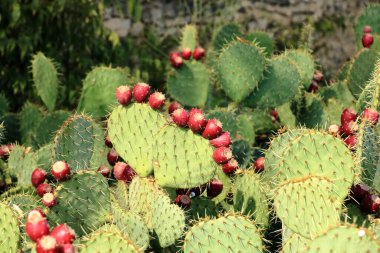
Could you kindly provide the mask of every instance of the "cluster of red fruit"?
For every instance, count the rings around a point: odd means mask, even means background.
[[[341,126],[335,124],[330,126],[328,130],[331,135],[343,137],[346,144],[350,149],[354,150],[356,147],[357,138],[356,136],[359,126],[357,120],[357,116],[358,116],[356,111],[350,108],[346,108],[341,115]],[[379,113],[375,110],[370,108],[366,108],[362,113],[361,118],[362,121],[366,121],[372,125],[376,125],[378,121],[379,117]]]
[[[193,59],[197,60],[201,60],[205,55],[205,49],[201,47],[196,47],[193,53],[190,48],[184,48],[181,53],[177,52],[172,52],[169,54],[169,58],[172,65],[175,69],[181,68],[184,63],[183,59],[188,60],[193,56]],[[181,56],[182,54],[182,58]]]
[[[46,216],[42,211],[38,209],[34,209],[28,213],[27,217],[25,230],[27,234],[32,241],[36,242],[36,253],[72,253],[77,252],[75,248],[72,244],[76,237],[74,230],[70,228],[67,224],[61,224],[57,226],[50,232],[50,230]]]
[[[372,29],[371,27],[367,25],[368,26],[364,26],[363,30],[362,39],[362,43],[363,47],[368,48],[370,48],[374,41],[374,38],[372,34],[371,35]]]
[[[47,172],[40,168],[36,168],[32,173],[31,177],[31,181],[32,185],[36,188],[36,192],[42,199],[43,204],[47,207],[51,207],[57,204],[56,198],[54,194],[54,189],[50,184],[45,182],[46,180]],[[64,161],[56,161],[51,167],[51,172],[54,178],[59,181],[64,181],[69,178],[70,174],[70,168],[68,164]]]
[[[380,206],[380,197],[378,194],[372,193],[370,187],[363,183],[362,183],[352,186],[350,194],[350,202],[357,204],[361,205],[360,206],[361,211],[365,213],[366,214],[375,214],[379,212]]]

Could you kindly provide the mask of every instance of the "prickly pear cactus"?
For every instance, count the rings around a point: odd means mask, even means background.
[[[301,49],[291,49],[293,50],[288,50],[284,52],[285,57],[292,61],[298,66],[298,70],[301,78],[301,82],[306,90],[307,89],[308,89],[313,78],[314,70],[314,62],[313,58],[311,54],[305,50]]]
[[[180,48],[182,49],[187,48],[191,48],[189,49],[194,50],[197,44],[197,31],[195,26],[193,25],[186,25],[182,30],[182,35]]]
[[[234,40],[239,36],[241,35],[240,28],[237,24],[228,24],[219,28],[214,34],[213,38],[212,43],[214,50],[218,51],[222,49],[225,45]]]
[[[29,148],[25,148],[17,145],[13,149],[9,156],[8,167],[9,173],[17,178],[17,185],[23,187],[30,186],[30,181],[31,175],[33,171],[37,166],[37,162],[35,153]]]
[[[14,213],[11,208],[4,204],[5,203],[0,202],[0,243],[1,247],[0,248],[0,252],[5,253],[7,252],[14,253],[18,252],[18,246],[20,235],[18,218]]]

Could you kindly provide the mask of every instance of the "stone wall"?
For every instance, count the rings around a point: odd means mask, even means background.
[[[144,36],[143,28],[147,26],[153,26],[159,38],[178,34],[182,26],[191,22],[195,23],[200,27],[210,27],[229,22],[234,22],[239,24],[248,32],[256,30],[265,30],[275,37],[280,39],[285,46],[290,39],[296,40],[297,32],[293,32],[308,20],[314,22],[316,28],[313,39],[313,51],[318,62],[325,68],[335,72],[343,62],[353,55],[356,50],[355,38],[353,28],[354,19],[358,14],[369,2],[365,0],[254,0],[204,1],[195,8],[194,1],[176,0],[169,1],[147,0],[142,2],[142,16],[140,22],[133,22],[128,18],[122,18],[115,9],[107,9],[105,17],[105,25],[118,33],[120,37],[129,36]]]

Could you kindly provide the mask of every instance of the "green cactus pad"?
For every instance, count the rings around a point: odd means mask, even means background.
[[[25,223],[26,214],[31,210],[35,208],[38,208],[42,210],[44,209],[44,207],[40,200],[41,199],[37,196],[29,194],[31,193],[26,193],[20,192],[22,193],[18,193],[10,195],[4,199],[4,203],[5,201],[14,211],[20,219],[21,223]]]
[[[265,108],[272,108],[281,105],[294,99],[298,91],[301,81],[301,77],[298,71],[297,65],[294,62],[283,56],[275,57],[271,60],[267,69],[264,73],[263,80],[259,84],[257,89],[245,100],[247,104],[252,107]]]
[[[350,105],[355,101],[355,99],[351,93],[348,87],[346,82],[342,81],[338,81],[340,82],[333,83],[328,86],[321,87],[318,91],[318,93],[322,98],[325,103],[326,103],[331,99],[337,99],[344,105],[348,107]]]
[[[21,140],[24,145],[27,145],[32,146],[34,143],[35,135],[37,130],[40,126],[43,117],[42,110],[37,106],[33,104],[29,103],[28,103],[23,106],[23,108],[20,113],[20,126]]]
[[[16,145],[10,154],[8,162],[8,167],[9,173],[17,178],[17,182],[18,186],[26,187],[31,185],[31,175],[33,171],[37,166],[37,162],[35,153],[30,150],[30,148],[25,148],[21,146]]]
[[[251,113],[253,120],[253,127],[255,130],[256,134],[259,134],[270,133],[277,130],[279,127],[279,125],[273,122],[271,117],[270,112],[262,110],[255,110]]]
[[[132,212],[125,212],[121,207],[116,204],[113,204],[112,207],[113,221],[121,232],[133,242],[137,246],[138,246],[141,251],[144,251],[149,245],[150,238],[148,229],[146,225],[140,216]]]
[[[356,39],[358,48],[362,48],[361,37],[362,39],[363,30],[364,26],[368,25],[371,26],[372,32],[374,34],[380,34],[380,15],[379,17],[380,9],[380,5],[378,4],[369,4],[366,9],[364,9],[358,18],[355,27]]]
[[[234,141],[231,146],[232,152],[234,157],[238,163],[240,168],[246,168],[250,166],[251,166],[252,158],[252,152],[251,145],[247,142],[243,140],[236,140],[238,141]]]
[[[263,186],[260,182],[260,178],[254,171],[250,171],[246,170],[236,178],[233,188],[234,210],[241,212],[246,215],[252,215],[252,216],[257,224],[267,228],[269,221],[269,209],[266,195]]]
[[[300,49],[291,49],[293,50],[289,50],[285,51],[284,55],[290,60],[296,63],[301,79],[301,84],[305,87],[303,88],[308,89],[313,79],[314,71],[314,60],[311,54],[308,52],[304,50]]]
[[[104,231],[103,230],[96,232],[92,233],[89,238],[88,237],[86,241],[80,248],[80,252],[83,253],[105,253],[103,252],[112,253],[135,253],[142,252],[130,240],[130,239],[122,235],[121,232],[114,229],[110,229],[112,230]]]
[[[160,186],[176,188],[190,188],[198,186],[208,182],[212,177],[218,167],[212,158],[213,150],[208,141],[199,135],[195,135],[191,130],[186,129],[182,129],[172,125],[169,125],[159,131],[155,143],[154,151],[156,152],[154,156],[155,158],[153,165],[155,178]]]
[[[347,80],[349,89],[356,99],[358,98],[367,83],[370,79],[375,66],[375,64],[379,56],[378,52],[373,50],[364,48],[365,49],[360,50],[353,61],[351,67],[349,71]]]
[[[216,71],[219,83],[227,95],[229,97],[235,102],[240,102],[244,99],[258,86],[258,82],[261,80],[265,66],[265,59],[261,49],[253,43],[239,39],[230,43],[221,51],[216,68]]]
[[[54,163],[53,144],[48,144],[44,146],[35,151],[37,161],[37,165],[38,167],[43,169],[48,173],[50,173],[50,169],[52,164]]]
[[[256,32],[251,33],[246,36],[245,39],[253,42],[257,43],[257,45],[263,48],[265,53],[267,57],[272,55],[273,52],[275,48],[275,42],[269,34],[265,32],[260,31],[256,31]]]
[[[240,28],[238,25],[234,24],[228,24],[221,27],[214,33],[212,42],[213,48],[217,51],[221,50],[225,45],[234,40],[239,36],[241,35]]]
[[[128,185],[126,182],[122,181],[117,181],[116,185],[114,189],[113,196],[114,196],[117,203],[124,211],[127,211],[129,208],[128,202],[129,204],[128,198],[129,200],[128,193]]]
[[[292,112],[290,108],[291,104],[292,103],[286,103],[276,108],[278,113],[281,124],[281,125],[286,127],[287,128],[294,128],[297,126],[296,119],[295,115]]]
[[[380,219],[378,218],[379,219],[374,219],[371,223],[370,228],[374,233],[375,238],[380,241]]]
[[[20,121],[19,114],[13,113],[6,113],[2,118],[1,116],[0,121],[4,127],[6,133],[3,140],[4,143],[8,143],[19,142],[21,138],[21,134],[19,130],[20,128]]]
[[[190,48],[193,51],[195,48],[197,44],[197,31],[195,26],[193,25],[187,25],[183,28],[182,33],[182,35],[180,47],[182,49],[186,48]]]
[[[274,200],[273,205],[278,216],[286,226],[295,232],[307,238],[312,238],[324,231],[329,227],[340,223],[339,214],[342,202],[330,197],[335,194],[333,193],[335,190],[333,182],[327,179],[318,177],[309,177],[298,178],[288,181],[279,186],[274,192]]]
[[[96,118],[105,117],[111,106],[116,104],[115,91],[118,86],[125,85],[129,82],[129,72],[124,69],[118,68],[101,67],[97,67],[88,73],[83,83],[83,89],[79,103],[78,107],[78,111],[83,111],[91,115]]]
[[[201,218],[212,217],[217,217],[218,212],[218,208],[213,200],[210,199],[206,197],[200,196],[199,197],[193,198],[191,200],[191,205],[189,210],[187,214],[189,215],[191,220],[197,220]]]
[[[98,227],[110,219],[110,214],[111,210],[110,203],[110,194],[107,181],[100,173],[94,172],[80,172],[57,187],[55,195],[56,195],[58,204],[48,211],[48,217],[52,219],[56,224],[66,223],[75,230],[78,235],[82,235],[89,232],[93,231]]]
[[[156,135],[165,124],[167,124],[164,116],[158,112],[151,109],[149,105],[145,104],[139,104],[135,103],[125,107],[119,106],[114,109],[111,114],[108,121],[108,132],[110,139],[119,155],[141,176],[147,176],[153,172],[153,166],[152,162],[154,158],[154,146]]]
[[[337,75],[336,79],[339,81],[343,81],[347,79],[349,71],[351,67],[352,62],[350,61],[348,61],[344,63],[340,68]]]
[[[20,233],[18,225],[18,220],[16,216],[13,212],[12,209],[3,203],[0,202],[0,246],[1,244],[0,251],[2,253],[14,253],[18,252],[18,246],[20,235]]]
[[[284,243],[282,248],[281,253],[295,253],[302,252],[303,249],[306,248],[306,247],[311,240],[304,237],[296,233],[293,233]]]
[[[302,251],[302,253],[342,252],[347,253],[355,253],[359,252],[374,253],[378,253],[380,250],[380,245],[379,241],[375,239],[372,231],[362,228],[358,228],[354,226],[348,225],[342,225],[338,227],[332,228],[328,230],[320,236],[311,241],[308,245],[306,250]]]
[[[1,92],[0,95],[0,118],[4,116],[9,110],[9,104],[7,99]]]
[[[57,70],[51,59],[47,58],[43,53],[39,52],[33,56],[32,63],[32,67],[33,81],[36,87],[37,92],[46,106],[50,112],[54,110],[58,94],[58,75]]]
[[[222,218],[201,221],[192,227],[190,229],[186,235],[184,241],[183,249],[184,253],[188,253],[195,252],[199,253],[216,252],[233,252],[248,253],[263,252],[263,246],[259,230],[257,228],[253,223],[243,216],[237,215],[226,215]]]
[[[172,97],[180,103],[184,105],[196,107],[200,107],[204,106],[207,100],[209,86],[210,80],[210,74],[205,65],[197,61],[186,61],[184,65],[179,69],[173,70],[169,75],[167,82],[167,90],[171,97]]]
[[[81,170],[88,169],[90,166],[90,160],[94,154],[94,150],[95,142],[96,138],[101,138],[100,136],[96,136],[98,127],[91,118],[84,115],[75,115],[67,120],[56,134],[54,142],[55,159],[59,161],[61,160],[65,161],[70,165],[70,169],[74,172]]]
[[[327,123],[328,116],[325,111],[324,104],[321,97],[319,95],[311,93],[305,93],[304,97],[297,101],[297,112],[296,116],[297,120],[297,125],[301,125],[310,128],[319,128],[324,127]]]

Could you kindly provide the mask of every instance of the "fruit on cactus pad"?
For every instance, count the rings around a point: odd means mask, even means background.
[[[232,157],[232,152],[230,148],[226,147],[220,147],[216,149],[215,149],[213,154],[213,158],[215,162],[219,164],[223,164],[229,161]]]
[[[366,108],[362,113],[362,117],[363,121],[364,119],[368,121],[369,123],[373,125],[377,124],[379,117],[379,113],[375,110],[371,108]]]
[[[102,165],[101,165],[98,169],[97,171],[103,175],[104,177],[108,178],[110,176],[111,170],[108,166]]]
[[[180,53],[176,52],[170,52],[169,54],[169,58],[170,60],[176,57],[180,57]]]
[[[189,114],[190,116],[189,115],[188,125],[191,130],[195,133],[198,133],[202,131],[203,130],[207,123],[207,121],[203,112],[200,112],[192,113],[193,110],[191,110]],[[199,110],[198,108],[197,110]]]
[[[149,103],[152,109],[158,109],[162,107],[165,103],[166,97],[165,99],[165,95],[160,92],[154,92],[154,93],[150,95],[149,99]]]
[[[210,144],[215,147],[217,148],[220,147],[226,147],[230,146],[231,142],[231,138],[229,132],[224,132],[218,137],[214,139],[210,140]]]
[[[222,169],[224,173],[229,174],[233,173],[238,167],[238,162],[233,158],[231,159],[227,162],[228,163],[223,164]]]
[[[105,139],[104,137],[104,142],[107,147],[112,148],[113,146],[113,145],[108,135],[106,135]]]
[[[333,124],[329,126],[328,130],[329,134],[334,135],[332,136],[336,136],[339,135],[340,131],[340,126],[336,124]]]
[[[215,179],[211,179],[207,187],[207,196],[211,198],[213,198],[217,196],[222,192],[223,188],[223,182],[221,180]]]
[[[209,119],[207,123],[205,129],[202,134],[203,137],[207,139],[213,139],[219,136],[222,132],[222,124],[219,120],[215,119]]]
[[[75,253],[77,252],[75,248],[72,244],[61,244],[56,247],[56,253]]]
[[[379,212],[380,204],[380,197],[376,194],[366,194],[362,200],[360,204],[360,206],[361,210],[367,214],[374,214],[378,212]]]
[[[36,248],[36,252],[39,253],[56,253],[57,243],[53,236],[47,235],[45,235],[37,241]]]
[[[184,63],[183,58],[179,56],[175,57],[174,56],[171,60],[171,63],[174,68],[178,69],[182,67]]]
[[[43,204],[47,207],[53,207],[57,202],[56,198],[53,193],[45,193],[42,198],[42,200]]]
[[[263,171],[264,169],[265,158],[264,157],[260,157],[256,159],[254,163],[254,168],[255,172],[259,173]]]
[[[351,187],[350,196],[352,198],[358,202],[360,202],[368,193],[369,195],[370,187],[363,183],[359,183],[359,184],[354,185]]]
[[[363,47],[368,48],[370,48],[374,41],[374,38],[372,34],[368,33],[364,34],[362,36],[362,43]]]
[[[168,113],[171,114],[177,109],[183,108],[182,107],[182,105],[175,101],[171,102],[168,108]]]
[[[182,57],[187,60],[190,59],[190,58],[192,54],[192,52],[190,48],[183,48],[182,53]]]
[[[50,233],[48,222],[44,215],[42,215],[40,210],[33,210],[28,213],[25,229],[25,230],[27,234],[31,240],[36,241],[42,237],[42,236],[47,235]]]
[[[205,55],[205,49],[201,47],[198,47],[194,50],[193,57],[195,60],[199,60],[203,58]]]
[[[150,87],[148,84],[144,83],[138,83],[134,86],[133,93],[134,97],[137,102],[140,103],[144,102],[146,99],[150,91]]]
[[[171,115],[172,119],[178,126],[182,127],[186,127],[188,122],[189,116],[188,112],[185,109],[181,108],[180,109],[176,109]]]
[[[39,185],[36,189],[36,193],[41,197],[46,193],[49,193],[53,192],[53,188],[50,184],[46,183],[43,183]]]
[[[357,112],[355,110],[350,108],[345,108],[347,109],[344,109],[341,115],[341,123],[342,125],[347,122],[354,121],[356,120],[357,116]]]
[[[351,149],[355,149],[356,147],[357,138],[356,135],[351,135],[349,136],[344,140],[347,146]]]
[[[53,229],[50,235],[53,237],[54,237],[58,244],[71,244],[74,240],[76,237],[75,231],[70,227],[66,224],[60,224]]]
[[[189,196],[185,194],[181,194],[177,196],[175,200],[176,204],[184,208],[186,208],[190,207],[191,203],[191,200]]]
[[[118,101],[121,105],[128,105],[130,102],[132,98],[132,89],[128,86],[119,86],[116,90],[116,97]]]
[[[342,130],[344,134],[349,135],[350,135],[358,131],[359,130],[359,126],[356,122],[352,121],[348,122],[346,122],[342,124],[341,129]]]
[[[31,182],[34,187],[37,187],[45,181],[46,177],[46,171],[40,168],[35,168],[37,169],[33,170],[31,177]]]
[[[363,32],[364,34],[367,33],[371,33],[372,31],[372,30],[371,26],[367,25],[366,24],[363,28]]]
[[[113,166],[118,160],[119,156],[115,149],[111,149],[107,154],[107,160],[109,163],[109,164]]]
[[[55,179],[60,180],[58,181],[67,179],[70,174],[70,168],[68,164],[64,161],[58,161],[54,163],[51,168],[52,175],[53,175]]]
[[[127,182],[131,182],[136,173],[129,165],[123,162],[117,162],[114,167],[113,172],[115,179]]]

